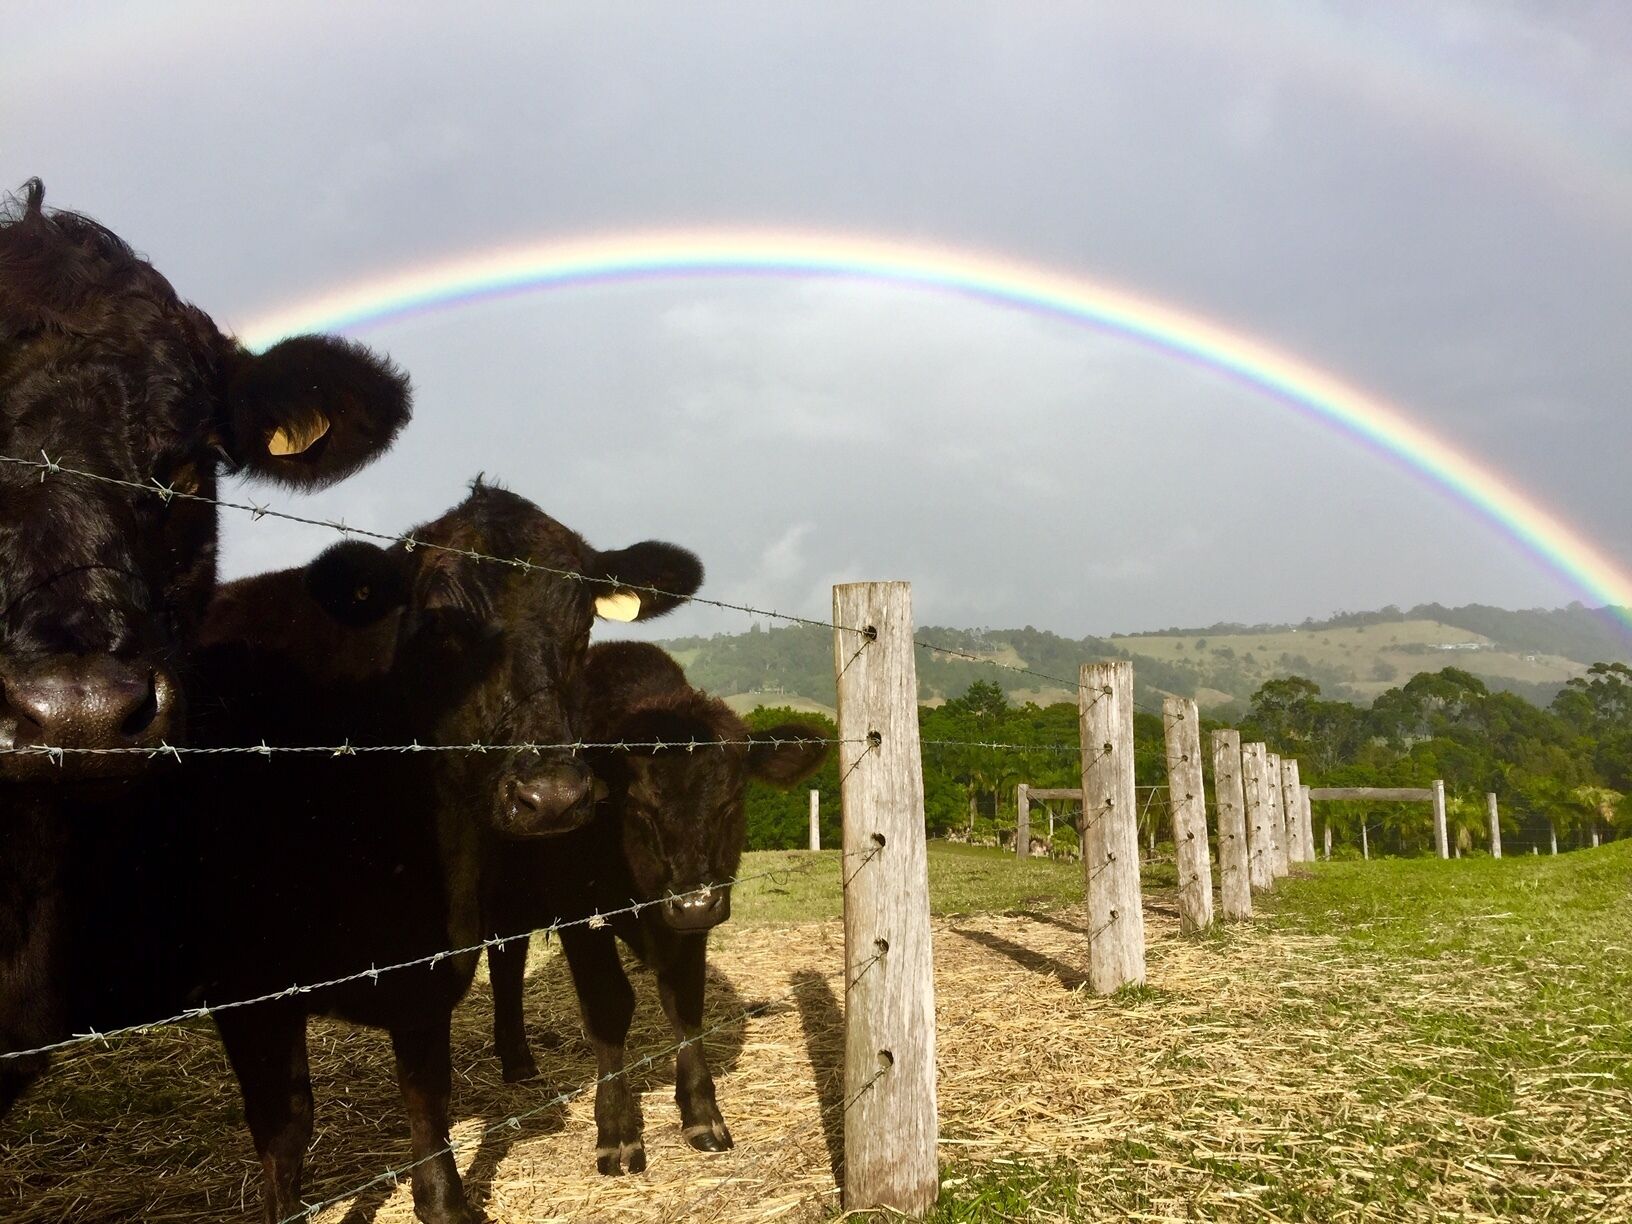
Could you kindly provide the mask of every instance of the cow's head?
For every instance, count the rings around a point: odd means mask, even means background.
[[[388,363],[341,339],[316,336],[290,338],[258,356],[222,333],[205,313],[180,300],[167,281],[114,234],[82,216],[42,210],[43,189],[36,180],[0,214],[0,458],[52,462],[105,480],[0,461],[0,747],[142,748],[180,736],[179,656],[195,637],[215,580],[216,514],[213,504],[155,495],[155,486],[212,497],[220,473],[238,471],[294,488],[316,488],[338,481],[383,452],[410,415],[407,380]],[[122,773],[138,756],[69,756],[61,767],[67,775]],[[0,779],[40,776],[52,768],[42,756],[0,754]]]
[[[494,654],[490,678],[452,705],[437,732],[439,741],[558,745],[582,741],[586,698],[584,664],[595,617],[626,621],[650,619],[677,607],[702,584],[702,565],[691,552],[672,544],[652,540],[604,553],[522,497],[477,480],[467,501],[411,534],[425,547],[416,548],[415,609],[423,621],[417,632],[454,650],[486,650]],[[537,836],[567,831],[585,822],[593,812],[595,780],[583,753],[556,747],[508,754],[492,798],[491,827],[510,836]],[[536,569],[473,558],[464,553],[530,562]],[[490,627],[486,640],[472,641],[471,624]],[[485,771],[484,756],[474,755],[470,767]]]
[[[664,746],[598,752],[595,761],[609,788],[608,802],[621,814],[620,834],[623,854],[640,900],[666,899],[660,911],[665,922],[676,931],[703,931],[729,918],[731,882],[737,874],[746,833],[745,790],[750,777],[787,788],[819,769],[828,752],[821,727],[793,722],[754,733],[723,703],[684,684],[646,683],[646,679],[678,674],[678,668],[654,645],[618,642],[594,648],[588,677],[592,703],[608,698],[613,708],[591,717],[597,734],[627,743]]]

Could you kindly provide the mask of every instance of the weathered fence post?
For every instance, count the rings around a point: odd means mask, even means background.
[[[1283,806],[1287,816],[1287,846],[1289,863],[1305,861],[1305,836],[1303,824],[1303,810],[1299,763],[1296,759],[1283,759],[1282,764],[1282,794]]]
[[[1450,858],[1444,787],[1443,779],[1435,779],[1432,786],[1434,830],[1438,855],[1442,860]]]
[[[1498,799],[1494,792],[1488,792],[1486,797],[1492,859],[1498,859],[1502,858],[1501,837],[1499,818]]]
[[[1079,676],[1079,727],[1082,762],[1083,857],[1089,930],[1089,984],[1096,994],[1109,994],[1127,984],[1143,984],[1145,977],[1145,950],[1138,856],[1138,815],[1135,789],[1133,739],[1133,667],[1129,661],[1081,665]]]
[[[1215,783],[1220,871],[1220,901],[1223,917],[1229,920],[1246,920],[1252,915],[1250,864],[1250,856],[1242,778],[1242,755],[1239,732],[1234,730],[1217,730],[1210,734]]]
[[[1273,857],[1269,823],[1271,813],[1268,804],[1266,746],[1259,742],[1242,745],[1241,773],[1244,792],[1244,811],[1247,830],[1251,886],[1260,889],[1270,888],[1273,883],[1272,863]]]
[[[1279,879],[1289,872],[1287,854],[1286,822],[1281,799],[1281,766],[1279,754],[1266,751],[1265,764],[1265,777],[1270,845],[1270,868],[1273,879]]]
[[[1548,821],[1548,826],[1550,846],[1550,851],[1552,855],[1556,856],[1558,852],[1558,844],[1556,826],[1550,817]]]
[[[1368,829],[1363,820],[1360,828],[1361,834],[1361,844],[1363,860],[1369,861],[1369,850]],[[1325,836],[1325,850],[1326,858],[1330,860],[1332,838],[1330,825],[1328,821]]]
[[[1213,924],[1212,880],[1205,814],[1205,802],[1198,707],[1193,700],[1169,696],[1163,700],[1164,731],[1170,812],[1172,817],[1181,929],[1185,933],[1199,932]]]
[[[1313,862],[1316,856],[1312,820],[1311,786],[1303,785],[1300,789],[1301,817],[1305,848],[1305,861]],[[1326,858],[1330,857],[1329,846]]]
[[[938,1194],[934,981],[930,930],[924,803],[910,589],[904,582],[842,584],[834,588],[833,616],[835,628],[835,660],[842,814],[846,991],[844,1205],[848,1211],[885,1207],[916,1217],[928,1213]]]
[[[809,850],[816,851],[821,850],[819,817],[820,811],[820,793],[818,789],[812,787],[809,792]]]
[[[1029,784],[1019,783],[1017,787],[1017,857],[1021,859],[1029,858],[1030,853],[1030,813]]]

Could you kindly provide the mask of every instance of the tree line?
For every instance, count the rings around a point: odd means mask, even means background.
[[[1506,852],[1547,849],[1553,836],[1566,849],[1632,831],[1632,667],[1601,662],[1568,683],[1545,708],[1507,691],[1493,690],[1471,673],[1455,668],[1420,673],[1377,696],[1369,707],[1323,698],[1319,683],[1299,674],[1271,680],[1259,686],[1239,727],[1244,741],[1262,740],[1282,756],[1299,758],[1304,784],[1319,786],[1428,786],[1436,777],[1445,779],[1450,837],[1463,851],[1486,845],[1485,793],[1498,794]],[[1016,786],[1071,788],[1081,784],[1076,705],[1015,703],[998,683],[975,679],[958,697],[920,709],[928,834],[999,841],[1014,828]],[[1422,804],[1369,804],[1325,801],[1315,811],[1317,826],[1329,821],[1339,847],[1357,847],[1364,821],[1373,852],[1403,854],[1432,852],[1432,822]],[[755,784],[747,799],[750,848],[805,846],[809,806],[804,787],[790,794]],[[1136,785],[1166,785],[1162,720],[1156,713],[1135,713]],[[837,846],[840,827],[837,755],[808,784],[820,789],[823,846]],[[1165,796],[1140,791],[1143,831],[1168,838]],[[794,716],[787,708],[760,708],[747,717],[760,730]],[[1070,825],[1060,820],[1055,835],[1062,847],[1075,843]],[[1203,717],[1205,731],[1226,725]],[[797,717],[820,722],[823,716],[802,712]]]

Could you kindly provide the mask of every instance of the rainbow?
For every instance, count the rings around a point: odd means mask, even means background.
[[[1118,287],[985,254],[884,240],[799,232],[726,230],[638,232],[501,249],[351,284],[256,318],[238,330],[243,343],[258,350],[287,335],[313,331],[353,332],[437,311],[568,286],[671,277],[738,276],[845,278],[941,292],[1096,327],[1227,376],[1396,460],[1468,506],[1592,601],[1617,606],[1623,627],[1632,632],[1632,576],[1582,535],[1502,476],[1416,423],[1398,407],[1257,339]]]

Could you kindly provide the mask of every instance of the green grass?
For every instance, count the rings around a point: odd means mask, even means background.
[[[1254,923],[1212,934],[1208,946],[1261,974],[1272,961],[1246,954],[1280,937],[1318,938],[1319,956],[1266,984],[1252,1027],[1304,1045],[1293,1051],[1294,1105],[1266,1108],[1256,1094],[1216,1085],[1201,1062],[1185,1118],[1170,1119],[1174,1132],[1223,1131],[1250,1136],[1230,1146],[1167,1136],[1163,1120],[1130,1116],[1126,1135],[1098,1147],[1040,1157],[952,1162],[946,1166],[935,1221],[1158,1217],[1299,1219],[1541,1219],[1630,1218],[1632,1191],[1632,840],[1563,856],[1323,863],[1260,898]],[[1081,897],[1076,866],[999,863],[993,853],[939,846],[930,851],[934,908],[1013,908]],[[1090,1006],[1139,1007],[1149,992],[1141,991]],[[1182,1041],[1182,1020],[1170,1020],[1158,998],[1150,1023],[1171,1023]],[[1225,1004],[1207,1018],[1235,1017]]]
[[[1018,860],[1011,852],[933,841],[927,846],[932,912],[950,914],[1033,909],[1053,909],[1082,901],[1084,885],[1081,864],[1039,859]],[[861,858],[841,859],[840,851],[766,851],[746,853],[739,873],[740,877],[775,874],[739,885],[733,894],[733,924],[760,925],[830,919],[841,917],[840,863],[845,862],[845,875],[854,871]]]

